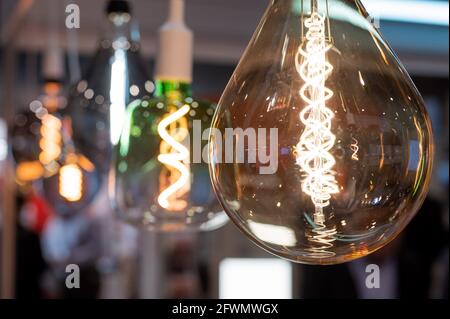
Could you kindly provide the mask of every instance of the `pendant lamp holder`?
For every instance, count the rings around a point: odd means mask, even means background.
[[[157,61],[155,78],[158,80],[164,80],[184,82],[188,83],[192,82],[193,42],[194,38],[193,33],[185,23],[185,0],[168,0],[169,8],[168,17],[166,21],[159,30],[159,45],[157,57]]]

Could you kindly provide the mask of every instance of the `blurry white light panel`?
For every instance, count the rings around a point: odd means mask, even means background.
[[[449,26],[449,1],[399,0],[362,0],[365,7],[371,16],[375,18],[380,18],[386,20],[434,25]]]
[[[6,122],[2,119],[0,119],[0,161],[5,160],[7,156],[8,147],[7,142],[7,127]]]
[[[224,299],[292,299],[292,267],[291,263],[280,259],[270,258],[256,258],[252,259],[248,258],[243,259],[237,258],[227,258],[220,263],[219,270],[219,298]]]

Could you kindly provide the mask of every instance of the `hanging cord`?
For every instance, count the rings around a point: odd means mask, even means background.
[[[64,80],[65,75],[64,58],[64,53],[61,45],[61,41],[59,31],[58,33],[59,28],[60,16],[56,13],[60,10],[52,10],[51,11],[49,7],[48,20],[48,30],[47,34],[48,38],[47,42],[48,44],[46,48],[44,49],[42,65],[42,76],[45,81],[51,80],[55,80],[60,81]]]
[[[25,105],[27,109],[29,107],[29,103],[35,98],[39,91],[38,89],[39,85],[38,66],[38,56],[35,54],[27,53],[25,56],[25,62],[26,66],[25,77],[24,81],[25,81],[26,92],[25,95],[25,101],[21,101],[21,105]]]

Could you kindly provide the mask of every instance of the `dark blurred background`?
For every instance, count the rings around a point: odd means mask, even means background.
[[[111,221],[106,195],[102,193],[86,210],[91,220],[85,236],[96,244],[77,247],[93,264],[92,271],[85,275],[90,280],[81,293],[81,297],[92,298],[233,297],[304,298],[399,298],[403,297],[448,298],[448,228],[449,206],[448,188],[449,118],[449,40],[448,1],[416,0],[364,0],[370,13],[380,18],[380,29],[406,67],[424,98],[432,119],[436,144],[436,161],[430,193],[421,211],[399,239],[373,256],[349,264],[326,267],[315,267],[295,265],[272,257],[253,245],[232,224],[211,233],[192,235],[167,235],[142,232]],[[13,124],[15,114],[26,109],[40,92],[42,80],[41,64],[52,21],[64,21],[64,7],[70,3],[78,3],[81,13],[81,28],[73,32],[61,27],[53,34],[65,49],[66,87],[77,81],[96,49],[103,24],[104,1],[18,0],[0,0],[0,189],[1,297],[77,298],[60,291],[53,271],[55,266],[44,257],[48,243],[42,229],[19,216],[45,216],[45,204],[34,198],[17,196],[12,168],[8,156],[7,127]],[[222,92],[265,9],[267,0],[187,0],[187,23],[195,33],[194,91],[196,96],[217,101]],[[130,0],[141,33],[142,53],[150,76],[153,72],[157,28],[164,20],[166,0]],[[390,283],[370,291],[365,287],[366,266],[370,264],[381,265],[381,281]],[[120,244],[112,253],[108,236],[118,236]],[[18,219],[18,227],[12,231],[7,225],[14,225]],[[111,222],[116,231],[111,235]]]

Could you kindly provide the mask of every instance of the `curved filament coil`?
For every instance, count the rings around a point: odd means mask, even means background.
[[[352,138],[352,139],[354,143],[352,144],[351,144],[350,148],[353,153],[352,154],[352,159],[355,161],[359,161],[359,158],[358,153],[360,148],[359,145],[358,140],[356,138]]]
[[[325,17],[314,11],[310,18],[306,19],[305,24],[307,28],[305,48],[299,47],[296,60],[296,69],[305,83],[300,90],[300,95],[307,105],[300,114],[300,120],[306,126],[297,146],[297,163],[305,174],[305,178],[302,182],[302,190],[310,196],[317,210],[321,210],[328,205],[331,195],[339,192],[333,169],[336,162],[330,151],[334,146],[336,138],[331,131],[331,123],[334,116],[332,111],[326,106],[326,102],[333,97],[333,93],[325,84],[327,78],[331,73],[334,67],[327,61],[326,54],[331,46],[326,43],[325,27],[326,29]]]
[[[334,246],[334,241],[336,241],[336,235],[337,233],[336,228],[329,229],[322,223],[316,223],[311,235],[310,234],[309,240],[312,246],[312,247],[305,250],[309,252],[308,256],[312,258],[317,258],[317,259],[334,257],[337,254],[328,250]]]
[[[322,209],[330,204],[331,195],[339,192],[333,169],[336,163],[335,159],[329,151],[334,147],[336,138],[331,131],[332,121],[334,114],[325,104],[333,97],[333,91],[326,87],[326,80],[333,70],[333,66],[327,61],[326,53],[331,47],[326,40],[326,19],[317,12],[312,12],[311,16],[305,20],[305,26],[308,30],[306,34],[306,44],[299,47],[296,59],[296,68],[304,83],[299,92],[301,97],[307,105],[300,113],[300,119],[305,128],[297,145],[296,161],[305,175],[302,181],[302,189],[311,199],[315,207],[313,228],[309,237],[311,248],[307,249],[310,258],[327,258],[335,256],[334,252],[330,251],[335,240],[336,228],[328,229],[325,224],[325,216]]]
[[[170,186],[163,190],[158,197],[158,202],[160,206],[166,209],[180,210],[186,207],[186,202],[177,199],[182,196],[189,190],[190,174],[189,167],[184,163],[189,160],[190,152],[181,142],[188,136],[187,125],[181,125],[181,128],[176,128],[176,122],[183,120],[183,117],[189,112],[190,108],[187,104],[164,118],[158,125],[158,132],[162,140],[160,154],[157,159],[167,167],[170,175],[169,179],[171,182]]]

